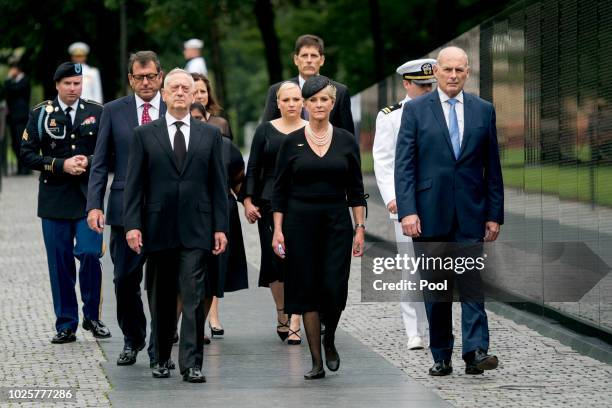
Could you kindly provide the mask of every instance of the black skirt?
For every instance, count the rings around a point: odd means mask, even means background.
[[[285,313],[301,314],[312,311],[327,312],[331,313],[341,311],[345,308],[347,299],[353,235],[352,224],[346,201],[337,202],[307,201],[290,198],[283,222],[283,231],[286,247],[287,271],[285,275]]]
[[[276,281],[283,282],[284,278],[285,262],[274,253],[272,249],[273,227],[274,227],[273,218],[269,203],[264,201],[260,206],[260,211],[261,217],[258,221],[258,230],[260,239],[261,257],[260,271],[258,283],[258,287],[269,287],[271,283]]]
[[[206,277],[206,297],[210,296],[223,297],[225,292],[232,292],[248,288],[248,271],[243,238],[237,203],[234,197],[231,195],[228,201],[229,211],[229,224],[228,245],[225,252],[219,256],[211,255],[208,259]]]

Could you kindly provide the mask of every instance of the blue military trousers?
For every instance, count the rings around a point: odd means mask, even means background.
[[[56,331],[70,329],[76,332],[78,325],[78,305],[75,291],[76,273],[75,257],[80,261],[79,280],[84,318],[90,320],[99,320],[100,314],[102,281],[100,257],[102,256],[103,236],[90,229],[85,218],[73,220],[42,218],[42,224],[43,236],[46,249],[54,309],[56,316]]]

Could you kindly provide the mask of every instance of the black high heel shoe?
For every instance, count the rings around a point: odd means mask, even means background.
[[[289,317],[285,323],[284,323],[279,320],[277,320],[278,324],[277,325],[277,333],[280,339],[284,342],[287,338],[289,335],[289,331],[282,331],[278,329],[285,327],[290,330],[289,327]],[[280,312],[285,310],[283,309],[277,309]]]
[[[211,331],[211,338],[213,338],[216,336],[223,336],[224,334],[224,330],[221,326],[221,328],[217,327],[213,327],[209,321],[209,327]]]
[[[292,335],[294,335],[298,336],[298,339],[288,339],[287,341],[288,345],[300,345],[302,341],[301,338],[301,336],[297,333],[301,331],[299,327],[296,331],[294,331],[289,328],[288,335],[288,337]]]

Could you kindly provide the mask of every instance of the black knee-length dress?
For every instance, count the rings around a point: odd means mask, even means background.
[[[269,122],[264,122],[257,127],[251,146],[250,154],[247,166],[247,172],[242,197],[251,197],[253,204],[259,207],[261,216],[257,223],[260,240],[261,254],[261,260],[258,287],[269,287],[270,283],[277,281],[284,282],[284,262],[274,254],[271,247],[273,231],[273,223],[270,202],[273,188],[275,167],[277,156],[280,146],[285,139],[287,135],[279,131]]]
[[[206,296],[223,297],[225,292],[232,292],[248,288],[248,270],[241,226],[236,199],[232,191],[243,182],[244,174],[244,161],[240,152],[229,138],[223,137],[223,159],[228,177],[228,201],[229,219],[228,244],[225,252],[217,256],[208,257],[206,279]]]
[[[342,129],[334,127],[331,143],[326,154],[320,157],[313,151],[306,140],[304,128],[289,134],[279,149],[272,200],[272,211],[284,213],[283,232],[285,240],[287,269],[285,277],[285,312],[299,314],[310,311],[335,312],[343,310],[346,304],[352,247],[353,231],[349,207],[366,206],[360,163],[359,148],[353,135]]]

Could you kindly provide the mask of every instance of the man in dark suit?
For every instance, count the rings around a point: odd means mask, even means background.
[[[3,92],[6,99],[8,110],[7,121],[11,135],[12,149],[17,159],[19,159],[21,139],[23,132],[26,128],[30,109],[29,108],[31,91],[30,80],[23,70],[19,62],[14,62],[9,65],[8,77],[5,82]],[[18,161],[18,165],[17,174],[22,175],[30,174],[30,170],[23,165],[21,161]]]
[[[36,105],[30,114],[27,126],[22,135],[20,158],[24,166],[39,171],[38,215],[42,220],[43,235],[47,256],[54,308],[56,316],[56,334],[50,341],[55,344],[75,342],[79,318],[78,305],[75,290],[76,278],[75,256],[80,262],[79,279],[81,296],[83,301],[83,329],[91,331],[95,338],[109,338],[112,334],[100,320],[101,292],[102,277],[100,259],[103,253],[102,237],[89,229],[87,225],[85,208],[88,182],[101,113],[102,105],[81,99],[82,79],[82,65],[66,61],[58,67],[54,75],[58,97]]]
[[[144,257],[130,250],[125,239],[125,232],[123,226],[123,196],[127,170],[129,147],[136,127],[150,122],[164,115],[166,110],[165,104],[161,99],[160,89],[163,75],[157,55],[151,51],[140,51],[131,55],[128,64],[128,79],[135,94],[120,98],[106,104],[102,117],[92,165],[87,198],[88,224],[91,229],[101,234],[105,223],[111,226],[110,243],[110,252],[114,267],[114,280],[117,305],[117,319],[124,336],[124,346],[116,365],[133,365],[136,361],[137,353],[144,348],[146,335],[146,320],[142,305],[140,285],[143,275]],[[109,170],[114,168],[115,173],[112,184],[105,217],[103,210]],[[154,342],[150,342],[149,351],[152,357]]]
[[[205,257],[222,253],[227,245],[226,235],[228,228],[227,180],[222,158],[222,137],[219,129],[191,118],[188,110],[194,98],[194,80],[188,72],[178,68],[169,72],[164,81],[163,97],[167,105],[167,113],[159,119],[136,129],[130,147],[124,204],[124,223],[128,245],[137,253],[146,252],[150,263],[154,265],[147,280],[147,288],[152,314],[157,321],[154,325],[157,363],[152,372],[154,378],[168,378],[170,374],[167,364],[169,359],[176,325],[177,290],[184,301],[179,348],[179,366],[185,382],[206,382],[202,370],[204,334]]]
[[[299,37],[296,41],[293,58],[294,62],[298,69],[299,76],[289,79],[298,84],[301,88],[306,80],[315,75],[319,75],[320,68],[324,65],[325,60],[324,49],[324,43],[321,38],[310,34],[306,34]],[[333,126],[342,128],[354,134],[354,124],[351,111],[350,96],[346,86],[334,81],[330,81],[337,89],[336,100],[330,116],[330,121]],[[281,117],[277,104],[277,92],[282,82],[280,82],[271,86],[268,91],[262,121],[270,121]],[[308,119],[308,114],[304,109],[302,116],[304,119]]]
[[[438,89],[405,104],[397,143],[395,169],[395,183],[398,211],[404,234],[413,237],[416,251],[419,242],[449,242],[464,246],[468,244],[481,250],[481,242],[496,240],[503,220],[503,185],[497,140],[494,107],[489,103],[462,90],[469,74],[468,57],[462,49],[450,46],[440,52],[433,70],[438,82]],[[467,374],[481,374],[485,370],[497,368],[498,358],[488,354],[489,340],[487,320],[479,275],[474,271],[455,276],[449,284],[452,295],[452,282],[457,281],[462,307],[463,355]],[[430,347],[435,363],[428,373],[435,376],[449,375],[452,371],[451,356],[453,345],[452,322],[452,298],[427,290],[424,294],[430,329]]]

